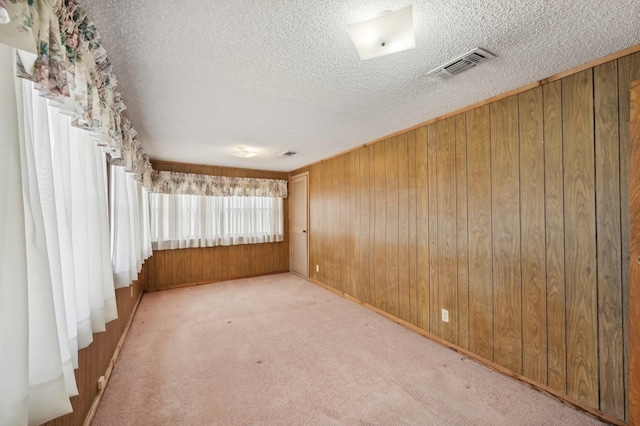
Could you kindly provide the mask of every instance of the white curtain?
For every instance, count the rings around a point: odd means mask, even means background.
[[[0,44],[0,130],[2,134],[3,155],[0,155],[0,220],[0,343],[0,363],[3,367],[0,379],[0,425],[25,424],[28,417],[29,387],[29,321],[25,229],[19,135],[11,50]]]
[[[224,245],[263,243],[284,241],[284,222],[283,199],[278,197],[228,197],[151,193],[149,197],[151,214],[151,240],[155,249],[170,249],[194,247],[207,247]]]
[[[43,217],[44,235],[38,235],[45,240],[49,264],[49,269],[55,309],[57,329],[64,373],[69,396],[78,394],[75,381],[73,359],[69,342],[69,329],[67,323],[67,311],[73,311],[66,308],[64,294],[64,283],[65,278],[62,268],[62,256],[60,248],[60,234],[58,230],[57,211],[54,186],[51,137],[49,122],[49,110],[46,100],[39,97],[33,89],[31,82],[20,80],[22,99],[18,99],[24,109],[19,117],[26,122],[22,123],[25,146],[29,155],[28,171],[33,175],[32,181],[36,181],[39,188],[29,191],[30,197],[39,202]]]
[[[111,258],[116,288],[129,286],[132,281],[136,280],[144,262],[152,253],[150,234],[150,223],[148,190],[135,180],[134,174],[126,172],[124,167],[111,165],[110,181],[112,190],[110,194],[111,218]]]
[[[78,365],[78,351],[92,343],[93,333],[105,331],[107,322],[117,318],[117,312],[112,258],[121,256],[117,248],[112,251],[109,224],[109,203],[106,156],[90,132],[73,127],[64,106],[40,96],[32,82],[15,78],[13,53],[10,48],[0,44],[0,134],[4,153],[0,159],[0,303],[0,425],[40,424],[72,411],[69,397],[78,394],[74,373]],[[127,278],[118,281],[118,286],[128,286],[137,276],[143,262],[151,253],[148,198],[140,183],[125,178],[125,188],[113,188],[112,200],[128,199],[124,213],[114,221],[114,227],[129,228],[127,257],[129,268]]]
[[[64,379],[70,356],[68,348],[62,349],[60,344],[65,333],[64,311],[60,312],[59,275],[49,256],[45,227],[50,221],[51,205],[46,193],[48,183],[46,173],[39,177],[36,169],[46,155],[36,147],[43,129],[34,124],[30,97],[23,92],[22,81],[14,81],[12,50],[0,44],[1,87],[3,91],[13,90],[14,94],[2,92],[3,109],[1,126],[6,148],[2,160],[0,187],[3,201],[0,216],[3,231],[0,258],[0,295],[1,343],[0,359],[4,375],[0,380],[0,423],[5,424],[38,424],[72,411],[68,396],[74,392],[75,382],[69,383]],[[44,197],[40,197],[42,188]]]
[[[70,117],[56,108],[49,108],[49,120],[51,132],[52,158],[54,166],[53,168],[57,226],[59,238],[61,267],[65,278],[63,282],[65,306],[76,306],[75,260],[73,255],[71,205],[71,156],[69,152],[70,148]],[[81,329],[82,337],[79,339],[78,332],[78,309],[66,309],[68,339],[74,368],[78,368],[78,360],[79,340],[83,341],[81,347],[86,347],[93,337],[86,334],[89,330]]]

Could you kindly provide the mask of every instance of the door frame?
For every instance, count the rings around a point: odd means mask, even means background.
[[[307,266],[307,276],[302,275],[292,270],[293,238],[293,202],[289,201],[289,214],[290,220],[289,231],[290,235],[289,256],[290,272],[294,273],[308,280],[311,274],[310,255],[310,238],[311,234],[310,229],[310,210],[309,206],[310,202],[310,175],[308,171],[306,171],[290,177],[289,182],[293,182],[295,179],[306,176],[306,194],[307,192],[305,211],[306,209],[307,228],[307,236],[306,240],[307,250],[307,258],[306,262]]]

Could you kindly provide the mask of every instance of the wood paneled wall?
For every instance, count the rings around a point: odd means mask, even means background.
[[[630,245],[631,259],[636,260],[631,262],[630,275],[630,300],[635,301],[630,305],[629,319],[630,331],[629,394],[630,406],[629,413],[629,425],[640,424],[640,287],[640,265],[638,260],[640,252],[640,169],[634,166],[631,170],[630,188],[631,210],[630,214],[631,220]],[[632,82],[631,101],[631,130],[630,134],[631,140],[631,164],[640,164],[640,80]]]
[[[629,277],[629,89],[631,81],[640,78],[640,52],[568,76],[292,172],[310,171],[310,277],[355,297],[529,379],[621,420],[627,417]],[[448,309],[449,323],[441,321],[441,309]]]
[[[106,332],[94,334],[92,343],[86,348],[79,351],[79,368],[75,370],[75,374],[79,395],[71,398],[73,412],[69,414],[46,423],[45,426],[75,426],[83,424],[98,392],[98,379],[105,374],[110,362],[127,324],[133,314],[133,310],[146,284],[147,276],[144,264],[138,280],[133,282],[131,288],[123,288],[116,290],[116,297],[118,313],[118,319],[106,324]]]
[[[145,289],[151,291],[204,283],[289,271],[289,216],[288,199],[284,199],[285,229],[284,241],[279,243],[269,243],[168,250],[157,250],[148,261],[149,278]],[[168,171],[222,176],[247,177],[288,180],[289,174],[285,172],[278,172],[177,163],[157,160],[152,160],[153,169],[160,171]]]

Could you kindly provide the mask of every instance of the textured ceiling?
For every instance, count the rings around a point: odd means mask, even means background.
[[[86,0],[81,1],[98,27],[128,108],[125,113],[134,125],[145,148],[152,158],[184,162],[262,169],[288,171],[446,113],[640,43],[640,0],[416,0],[412,2],[389,0],[292,0],[158,1]],[[346,30],[346,24],[374,17],[385,11],[398,9],[412,4],[417,48],[361,62]],[[445,82],[426,77],[426,72],[478,46],[497,54],[498,58]],[[240,146],[257,149],[262,155],[246,159],[233,158],[231,151]],[[287,149],[299,154],[288,159],[277,156]]]

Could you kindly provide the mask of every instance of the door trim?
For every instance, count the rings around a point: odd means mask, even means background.
[[[307,279],[311,276],[310,253],[310,240],[311,236],[310,227],[310,211],[309,207],[310,201],[310,175],[308,171],[306,172],[300,173],[290,177],[289,182],[301,177],[306,176],[306,190],[307,194],[306,203],[307,235],[306,241],[307,249],[307,277],[300,274],[292,269],[292,257],[293,235],[293,202],[289,202],[289,217],[291,218],[289,226],[289,234],[291,235],[289,247],[289,258],[290,272],[291,272],[303,278]]]

